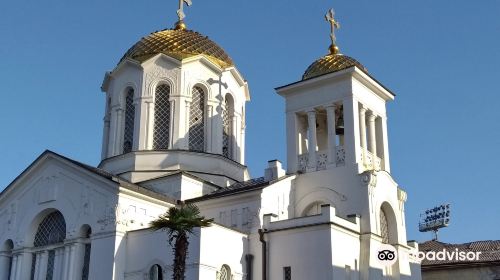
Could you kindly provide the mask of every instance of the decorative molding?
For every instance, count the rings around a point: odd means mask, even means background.
[[[145,74],[145,94],[142,96],[154,96],[154,89],[157,84],[161,81],[168,81],[171,88],[171,95],[177,95],[176,91],[178,80],[178,70],[168,70],[161,67],[154,67],[153,70],[149,71]]]

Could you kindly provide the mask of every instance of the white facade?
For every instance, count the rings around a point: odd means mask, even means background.
[[[24,280],[35,279],[169,279],[173,255],[164,232],[153,232],[148,227],[149,222],[181,201],[197,204],[206,217],[216,219],[212,227],[200,229],[191,237],[187,267],[187,279],[259,279],[263,280],[300,279],[420,279],[420,264],[401,257],[391,266],[384,266],[377,261],[378,248],[383,244],[392,244],[401,256],[419,250],[415,244],[407,242],[404,212],[406,194],[391,177],[387,128],[386,102],[394,99],[394,95],[365,72],[354,66],[276,89],[286,102],[287,154],[287,170],[282,169],[280,161],[270,161],[264,177],[251,179],[245,164],[245,103],[250,100],[247,83],[234,66],[223,68],[201,53],[178,60],[161,52],[142,62],[124,58],[112,72],[106,74],[102,87],[107,99],[103,133],[102,161],[96,169],[48,151],[44,153],[0,194],[0,279]],[[343,120],[343,132],[336,132],[339,119]]]

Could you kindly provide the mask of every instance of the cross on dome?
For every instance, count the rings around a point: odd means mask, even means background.
[[[182,30],[186,29],[186,26],[183,20],[186,16],[184,12],[184,2],[187,6],[191,6],[192,5],[192,1],[190,0],[179,0],[179,9],[177,10],[178,20],[178,21],[175,26],[175,29],[182,29]]]

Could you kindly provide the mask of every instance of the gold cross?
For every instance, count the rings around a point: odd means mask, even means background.
[[[335,29],[340,29],[340,24],[335,18],[335,13],[333,9],[330,9],[326,15],[325,16],[326,21],[330,23],[331,27],[331,31],[330,36],[332,44],[332,46],[336,46],[336,42]]]
[[[186,17],[184,12],[183,11],[184,7],[184,3],[186,3],[188,7],[192,5],[192,1],[190,0],[179,0],[179,10],[178,8],[177,13],[179,20],[180,21],[181,21]]]

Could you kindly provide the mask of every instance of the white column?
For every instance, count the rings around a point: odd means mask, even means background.
[[[55,249],[54,269],[54,271],[53,276],[54,274],[54,280],[61,280],[65,279],[63,274],[64,272],[64,253],[65,249],[63,248],[59,248]]]
[[[63,250],[64,253],[62,261],[62,279],[69,279],[69,262],[70,248],[71,244],[66,244]]]
[[[38,280],[45,280],[46,278],[47,271],[48,255],[48,251],[43,251],[38,254],[37,255],[37,269],[35,279]]]
[[[31,267],[32,255],[31,253],[25,252],[23,251],[18,255],[16,273],[16,278],[14,279],[22,280],[29,279],[31,271]]]
[[[331,165],[332,164],[336,163],[336,134],[335,111],[336,107],[333,103],[332,105],[326,107],[327,115],[327,120],[328,142],[328,161]]]
[[[9,271],[10,271],[10,267],[11,253],[9,252],[0,252],[0,279],[8,279]]]
[[[107,157],[108,156],[109,144],[110,123],[110,113],[108,112],[106,112],[106,114],[103,120],[103,126],[104,124],[103,131],[103,138],[101,155],[101,159],[103,159]]]
[[[185,121],[184,125],[185,129],[184,128],[185,133],[183,139],[184,137],[184,139],[181,149],[189,149],[189,137],[190,119],[190,108],[191,102],[186,100],[185,103]],[[179,133],[179,138],[181,138],[180,134]]]
[[[146,111],[145,130],[144,141],[145,145],[144,149],[147,150],[152,150],[153,148],[154,126],[154,105],[153,101],[150,99],[146,101]]]
[[[71,246],[70,254],[70,258],[69,273],[68,279],[81,279],[84,259],[85,249],[85,244],[81,243],[76,243]]]
[[[308,140],[308,164],[309,162],[308,168],[316,170],[317,161],[316,156],[317,139],[316,132],[316,112],[317,111],[313,110],[307,112],[308,120],[309,131]]]
[[[169,129],[169,144],[168,148],[173,149],[179,139],[179,120],[180,116],[176,116],[176,103],[175,99],[170,99],[170,115],[169,120],[170,124]],[[151,135],[153,135],[154,135],[154,126],[153,124],[152,126]],[[151,146],[152,148],[153,136],[151,138]],[[154,124],[154,120],[151,122]],[[154,113],[154,108],[153,111]]]
[[[366,113],[367,109],[363,107],[361,108],[360,109],[360,115],[359,119],[360,125],[360,131],[361,143],[362,151],[363,165],[366,161],[367,141],[366,134]]]
[[[382,155],[383,159],[382,159],[384,164],[383,166],[384,170],[390,173],[390,168],[389,151],[388,138],[387,123],[387,119],[388,118],[384,117],[381,120],[381,126],[382,142],[378,144],[383,146],[383,153]]]
[[[114,136],[115,134],[113,145],[114,154],[112,155],[117,155],[121,153],[122,153],[123,137],[123,118],[124,110],[121,108],[116,108],[116,113],[115,111],[116,116],[115,121],[115,125]]]
[[[239,150],[238,143],[237,135],[238,127],[238,117],[235,115],[233,115],[231,124],[230,139],[231,159],[232,159],[239,162],[239,153],[238,148]]]
[[[213,105],[209,104],[207,105],[206,106],[205,123],[205,127],[206,137],[205,135],[206,143],[206,149],[205,147],[206,152],[211,153],[215,151],[216,151],[216,149],[213,145],[214,141],[214,139],[212,139],[212,132],[216,126],[215,125],[215,119],[213,116]],[[222,135],[221,133],[220,138],[221,139],[222,139]],[[219,139],[216,135],[215,139]],[[219,141],[215,141],[216,144]]]
[[[373,114],[370,114],[368,118],[369,126],[370,146],[370,151],[375,157],[377,154],[376,142],[375,121],[377,116],[376,115],[372,113]],[[376,158],[372,159],[375,160],[375,159]]]

